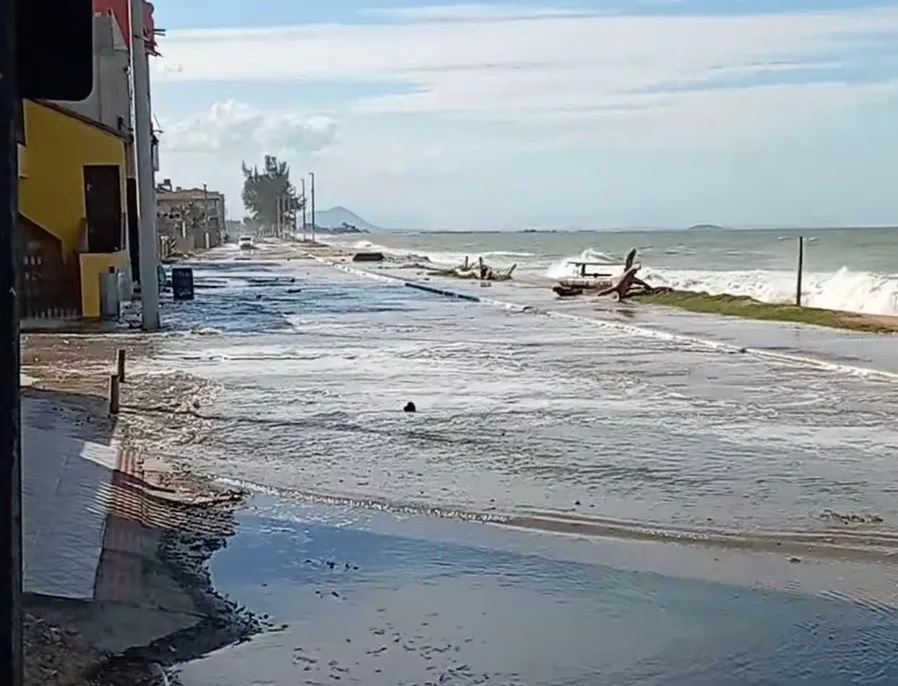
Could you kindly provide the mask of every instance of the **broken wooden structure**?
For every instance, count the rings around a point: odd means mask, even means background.
[[[575,261],[570,263],[579,268],[579,275],[573,278],[561,280],[552,290],[561,297],[579,296],[588,291],[593,292],[599,297],[609,296],[614,300],[623,300],[631,296],[671,290],[667,288],[654,288],[637,276],[642,264],[636,263],[637,251],[634,247],[627,255],[624,261],[622,271],[616,275],[608,267],[613,266],[605,263]],[[597,273],[586,273],[587,267],[597,265],[605,266],[605,271]]]
[[[453,268],[438,270],[431,270],[429,274],[441,276],[449,276],[457,278],[477,280],[482,281],[504,281],[511,280],[517,265],[513,264],[510,268],[503,270],[496,269],[485,263],[482,257],[478,257],[477,262],[472,262],[466,256],[463,264]]]

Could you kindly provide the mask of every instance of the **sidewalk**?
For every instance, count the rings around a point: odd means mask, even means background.
[[[172,663],[180,654],[165,641],[182,639],[212,619],[228,624],[230,617],[211,587],[205,569],[210,556],[233,532],[233,510],[209,507],[209,487],[196,483],[187,488],[163,463],[151,460],[152,474],[145,474],[139,454],[123,438],[117,419],[108,417],[103,393],[115,347],[126,345],[121,338],[56,336],[30,337],[23,347],[24,372],[21,378],[24,584],[28,629],[24,646],[30,670],[25,684],[144,684],[151,662]],[[102,670],[108,658],[136,650],[145,652],[126,661],[124,673],[119,660],[114,680],[90,680],[84,669]],[[139,403],[141,394],[159,394],[152,382],[140,384],[136,374],[123,392],[123,405]],[[234,640],[230,633],[219,630],[222,641]],[[164,415],[156,433],[164,435]]]

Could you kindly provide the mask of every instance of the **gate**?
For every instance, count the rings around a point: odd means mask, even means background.
[[[20,318],[25,319],[65,319],[81,317],[81,286],[79,262],[75,256],[67,260],[54,251],[46,250],[44,245],[31,243],[23,251],[20,264],[19,293]]]

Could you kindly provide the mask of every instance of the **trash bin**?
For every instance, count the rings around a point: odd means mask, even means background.
[[[120,319],[120,305],[121,303],[119,285],[119,276],[115,267],[109,267],[108,270],[99,274],[100,315],[102,320],[117,321]]]
[[[194,300],[194,285],[193,272],[192,268],[184,267],[176,267],[171,270],[171,278],[173,299],[177,301]]]

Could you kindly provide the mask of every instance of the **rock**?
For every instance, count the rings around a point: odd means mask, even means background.
[[[403,409],[404,412],[416,412],[416,407],[414,403],[410,401],[408,402],[407,402]]]

